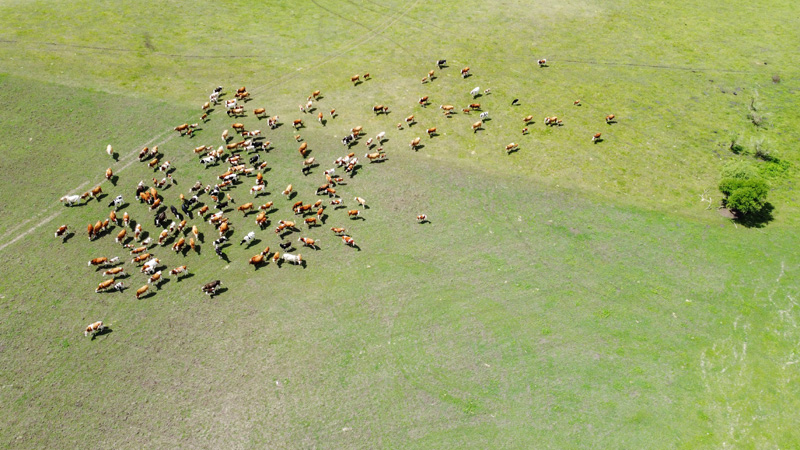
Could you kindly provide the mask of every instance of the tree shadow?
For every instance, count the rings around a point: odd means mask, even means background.
[[[767,201],[760,210],[750,214],[735,213],[734,222],[747,228],[762,228],[770,222],[774,220],[773,212],[775,207]]]

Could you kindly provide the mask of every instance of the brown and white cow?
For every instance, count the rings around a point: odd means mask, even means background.
[[[305,246],[317,249],[318,247],[316,243],[317,241],[311,238],[304,237],[300,237],[298,240],[300,242]]]
[[[180,238],[174,245],[173,243],[172,249],[173,251],[180,252],[185,244],[185,238]]]
[[[170,275],[176,276],[187,275],[189,274],[189,272],[186,265],[183,265],[170,270]]]
[[[355,247],[355,242],[353,238],[349,236],[345,235],[341,236],[344,243],[349,246],[354,247]]]
[[[93,266],[91,265],[98,266],[107,264],[109,260],[108,259],[107,257],[99,257],[91,260],[87,263],[87,266]]]
[[[115,239],[115,242],[122,244],[124,239],[125,239],[127,233],[127,229],[123,228],[117,235]]]
[[[483,124],[482,121],[480,121],[473,123],[471,126],[473,132],[475,132],[481,129]]]
[[[353,75],[349,80],[355,84],[359,82],[360,80],[360,75],[356,74],[357,75]]]
[[[246,216],[247,211],[250,211],[254,209],[254,205],[251,201],[247,203],[243,204],[237,208],[238,211],[242,211]]]
[[[432,137],[436,134],[437,130],[437,127],[427,128],[426,133],[430,136],[428,137]]]
[[[114,284],[115,280],[113,277],[111,279],[101,282],[96,289],[95,293],[99,293],[108,289]]]
[[[56,231],[54,237],[62,237],[62,239],[66,237],[67,236],[68,226],[66,225],[61,225]]]
[[[461,69],[460,73],[462,77],[463,78],[464,78],[469,74],[470,68],[468,67],[464,67],[466,68]]]
[[[417,220],[417,221],[421,223],[422,222],[427,221],[427,215],[425,214],[420,214],[416,216]]]
[[[348,217],[353,218],[359,218],[360,216],[360,210],[349,210],[348,213]]]
[[[605,119],[606,123],[610,123],[614,121],[615,120],[615,116],[614,114],[610,114],[605,117]]]
[[[110,269],[109,269],[103,272],[103,276],[112,275],[112,276],[121,275],[125,275],[124,268],[120,266],[121,267],[117,267]]]
[[[135,298],[138,299],[148,291],[149,287],[149,285],[145,285],[136,290],[135,294]]]
[[[592,142],[598,142],[596,141],[601,140],[601,137],[602,133],[595,133],[592,138]]]
[[[184,123],[184,124],[174,127],[174,130],[179,132],[182,137],[185,133],[186,133],[189,128],[189,124],[188,123]]]
[[[419,136],[411,141],[410,146],[413,150],[416,150],[420,143],[421,138],[420,140]]]
[[[98,321],[88,325],[85,329],[85,337],[88,337],[89,334],[95,335],[104,331],[106,327],[105,326],[102,321]]]

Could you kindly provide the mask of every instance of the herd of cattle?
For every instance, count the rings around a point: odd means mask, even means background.
[[[138,159],[163,176],[160,180],[152,177],[152,186],[141,180],[133,189],[135,198],[152,212],[154,226],[161,230],[151,235],[143,229],[142,221],[133,221],[128,211],[118,214],[118,209],[126,205],[123,195],[117,195],[108,205],[111,210],[106,218],[87,225],[87,236],[90,241],[103,237],[114,227],[120,227],[114,240],[132,255],[131,263],[147,281],[134,292],[137,299],[149,294],[151,285],[158,289],[167,276],[159,258],[154,255],[154,250],[171,243],[171,250],[185,256],[203,241],[198,225],[207,221],[220,236],[212,242],[217,257],[227,260],[224,250],[234,232],[228,213],[256,214],[255,225],[261,231],[270,223],[268,216],[279,210],[274,200],[257,205],[259,196],[266,194],[264,172],[268,165],[260,157],[274,148],[259,129],[249,129],[244,123],[236,122],[220,134],[223,143],[215,149],[213,145],[196,146],[193,151],[201,164],[208,168],[224,163],[226,167],[212,183],[197,182],[178,196],[180,212],[175,205],[167,206],[159,190],[177,184],[173,177],[176,169],[156,147],[141,149]],[[363,218],[361,209],[347,209],[340,190],[347,185],[339,170],[352,177],[360,166],[358,157],[351,150],[365,135],[362,126],[352,127],[341,141],[348,152],[333,161],[334,167],[322,172],[325,182],[316,189],[316,196],[327,196],[327,204],[321,199],[308,203],[297,200],[290,209],[303,220],[278,220],[275,232],[281,239],[280,250],[271,251],[269,246],[250,258],[248,263],[256,268],[269,262],[305,265],[306,261],[300,253],[291,253],[295,246],[286,238],[301,231],[301,223],[308,230],[323,225],[327,217],[326,207],[333,211],[345,208],[348,219]],[[232,99],[223,99],[223,87],[218,86],[202,106],[201,122],[206,123],[214,107],[224,100],[226,114],[233,119],[246,116],[244,104],[253,99],[245,87],[239,88]],[[97,257],[88,262],[89,266],[106,269],[101,275],[108,278],[98,284],[95,292],[122,291],[128,287],[119,279],[127,275],[119,257]],[[371,163],[387,161],[387,155],[382,145],[387,141],[386,132],[382,131],[363,141],[368,150],[364,157]],[[471,124],[472,133],[480,131],[489,115],[474,99],[481,94],[480,86],[469,91],[473,101],[461,113],[479,112],[480,121]],[[308,157],[308,143],[299,135],[294,135],[302,161],[301,172],[306,175],[319,164],[315,157]],[[81,195],[66,195],[60,200],[69,206],[100,197],[104,193],[100,185]],[[253,108],[253,115],[259,122],[265,118],[271,131],[281,126],[280,117],[267,115],[265,107]],[[250,178],[253,184],[247,191],[253,200],[237,205],[231,193]],[[317,89],[299,107],[301,114],[312,114],[322,96]],[[329,228],[345,245],[357,248],[355,240],[343,226]],[[200,124],[185,123],[173,128],[182,136],[193,136]],[[201,285],[200,290],[211,296],[215,295],[223,284],[219,279]],[[319,240],[300,235],[296,240],[301,246],[319,250]],[[101,333],[107,328],[101,320],[86,326],[85,336]],[[168,270],[168,275],[179,278],[190,274],[186,264]],[[239,246],[256,242],[256,231],[244,232]],[[546,117],[543,122],[546,126],[563,126],[559,117]],[[55,236],[66,240],[70,227],[63,225],[55,231]],[[357,85],[372,78],[367,74],[351,76],[351,82]],[[440,108],[446,117],[455,114],[455,106],[442,104]],[[375,114],[387,114],[390,107],[380,104],[371,108]],[[526,134],[534,116],[523,117],[522,135]],[[288,199],[297,194],[290,183],[281,193]],[[423,85],[436,79],[435,70],[430,70],[422,80]],[[306,127],[302,118],[291,121],[295,131]],[[519,145],[513,142],[504,147],[507,154],[518,150]],[[405,118],[405,126],[411,129],[416,123],[414,115]],[[409,144],[414,151],[420,147],[421,137],[416,137]],[[429,222],[426,213],[415,216],[419,224]],[[353,201],[366,208],[366,199],[354,195]],[[429,106],[429,96],[423,96],[417,102],[423,107]],[[465,66],[460,73],[462,78],[471,77],[470,68]],[[429,138],[437,136],[437,127],[426,128]],[[436,65],[439,70],[447,67],[446,60],[437,60]],[[105,174],[107,180],[113,180],[113,171],[110,167]],[[339,116],[333,108],[328,111],[331,120]],[[611,114],[605,117],[606,123],[614,123],[615,116]],[[324,115],[320,110],[316,118],[324,126]],[[591,141],[600,142],[601,133],[595,133]],[[106,152],[113,156],[113,146],[107,145]],[[538,60],[539,67],[546,67],[546,60]],[[397,124],[398,131],[405,128],[402,122]],[[483,95],[491,94],[490,89],[484,89]],[[175,219],[168,219],[167,210]]]

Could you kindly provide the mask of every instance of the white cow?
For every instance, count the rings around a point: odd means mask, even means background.
[[[68,195],[61,197],[60,201],[65,203],[69,206],[71,206],[76,203],[80,201],[81,197],[78,195]]]
[[[255,240],[255,233],[252,231],[245,235],[244,237],[240,243],[240,245],[251,242],[254,238]]]
[[[470,93],[473,98],[477,96],[480,92],[480,87],[475,87]]]
[[[302,264],[302,255],[298,254],[299,255],[288,254],[290,253],[285,253],[280,257],[284,260],[291,263],[296,264]]]

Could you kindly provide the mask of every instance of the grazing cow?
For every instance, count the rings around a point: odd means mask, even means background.
[[[364,154],[366,155],[364,156],[370,160],[370,162],[375,162],[384,160],[386,158],[386,154],[381,152],[382,148],[378,148],[378,152]]]
[[[159,281],[161,280],[162,276],[162,271],[157,271],[149,277],[148,282],[148,284],[155,284],[158,288]]]
[[[293,126],[295,129],[299,129],[299,128],[304,126],[302,120],[303,119],[297,119],[293,121]]]
[[[331,230],[332,231],[337,235],[340,235],[346,232],[346,229],[343,227],[332,227]]]
[[[533,120],[533,116],[531,115],[529,115],[523,118],[523,120],[524,124],[526,125],[530,124]]]
[[[98,321],[88,325],[85,329],[85,337],[87,337],[91,333],[93,336],[104,331],[106,327],[105,326],[102,321]]]
[[[470,69],[469,67],[464,67],[466,68],[461,69],[460,73],[462,77],[463,78],[465,78],[467,76],[468,76]]]
[[[417,137],[411,141],[410,146],[413,149],[411,150],[416,150],[420,143],[420,137]]]
[[[54,235],[54,237],[60,237],[65,238],[67,234],[68,229],[68,225],[61,225],[56,231]]]
[[[160,198],[156,198],[152,203],[148,210],[152,211],[158,209],[160,205],[161,201],[161,199]]]
[[[240,211],[244,212],[246,215],[246,212],[254,209],[254,205],[252,202],[248,202],[238,207],[237,210]],[[260,186],[258,187],[262,187],[264,186]]]
[[[376,135],[375,140],[380,144],[382,143],[385,137],[386,133],[385,132],[381,132]]]
[[[601,137],[602,133],[595,133],[592,138],[592,142],[598,142],[596,141],[601,140]]]
[[[147,250],[147,246],[140,246],[142,247],[133,248],[130,252],[131,255],[141,253]],[[130,248],[132,247],[128,247],[126,248]]]
[[[174,130],[179,132],[182,137],[189,129],[189,124],[185,123],[181,125],[175,127]]]
[[[415,123],[414,118],[415,116],[413,115],[411,115],[406,118],[405,117],[405,122],[410,126]]]
[[[129,225],[130,221],[130,217],[128,213],[129,212],[124,212],[123,215],[122,225],[127,227]]]
[[[223,283],[219,280],[215,280],[202,286],[201,291],[211,296],[213,296],[222,284]]]
[[[143,229],[142,231],[142,229],[141,224],[137,224],[134,230],[134,238],[137,242],[140,241]]]
[[[359,82],[360,80],[360,75],[357,74],[357,75],[352,76],[349,80],[355,84]]]
[[[372,107],[372,109],[374,113],[379,114],[384,111],[384,105],[377,105]]]
[[[356,136],[360,136],[361,132],[362,132],[363,128],[362,126],[358,126],[351,129],[351,131],[352,135],[358,137]]]
[[[437,129],[435,128],[437,127],[427,128],[426,133],[430,136],[428,137],[433,137],[436,133]]]
[[[547,60],[545,59],[539,59],[537,62],[540,68],[541,67],[545,67],[547,63]]]
[[[265,262],[265,258],[269,251],[269,247],[267,247],[267,249],[256,255],[250,258],[249,263],[250,264],[257,268],[258,266],[264,262]]]
[[[292,193],[293,189],[292,183],[291,185],[290,183],[284,191],[282,191],[282,194],[287,196],[287,197]]]
[[[522,134],[525,135],[527,134],[529,130],[527,129],[529,128],[525,127],[522,130]]]
[[[113,149],[111,145],[112,144],[108,144],[106,150],[106,151],[109,156],[113,156]]]
[[[422,96],[418,101],[418,102],[421,106],[425,107],[428,103],[429,96]]]
[[[95,293],[99,293],[109,288],[113,285],[115,281],[113,277],[111,279],[101,282],[96,289]]]
[[[348,212],[348,216],[351,218],[359,218],[360,216],[360,210],[349,210]]]
[[[311,238],[303,237],[299,237],[298,241],[303,243],[304,246],[310,247],[316,249],[318,248],[317,241]]]
[[[170,270],[170,275],[177,276],[184,275],[188,275],[189,273],[186,265],[183,265]]]
[[[615,116],[614,114],[610,114],[605,117],[606,124],[607,123],[611,123],[615,120]]]
[[[479,121],[472,124],[471,127],[474,133],[475,132],[482,128],[483,121]]]
[[[243,243],[248,243],[254,240],[255,238],[255,232],[251,231],[244,236],[240,243],[240,245],[245,244]]]
[[[271,201],[259,206],[259,210],[265,211],[271,209],[273,205],[273,202]]]
[[[91,265],[97,266],[104,265],[109,262],[107,257],[99,257],[91,260],[87,263],[87,266],[93,266]]]
[[[330,203],[333,206],[343,206],[341,198],[335,198],[337,199],[332,199]]]
[[[227,221],[221,224],[219,228],[219,233],[221,237],[226,235],[227,231],[229,230],[229,226]]]
[[[574,106],[581,106],[581,101],[578,99],[577,101],[576,99],[573,103]]]
[[[518,148],[518,144],[512,142],[512,143],[509,144],[505,146],[505,149],[507,153],[511,153],[514,150]]]
[[[185,244],[185,238],[181,238],[172,246],[172,250],[176,252],[180,252]]]
[[[159,163],[159,158],[153,158],[148,164],[149,167],[151,168],[155,168]]]
[[[308,158],[303,161],[304,170],[310,168],[315,165],[315,156],[314,158],[313,156]]]
[[[128,230],[123,228],[118,234],[115,239],[115,243],[116,242],[121,244],[125,238]]]
[[[304,223],[310,228],[311,226],[316,224],[317,220],[317,217],[310,217],[304,219]]]
[[[356,196],[355,198],[354,196],[354,200],[362,206],[365,207],[366,205],[366,200],[360,197]],[[357,211],[356,211],[357,213],[359,212]]]
[[[133,264],[137,264],[143,262],[152,256],[152,255],[148,253],[144,253],[138,256],[137,256],[131,260],[132,265]]]
[[[475,87],[474,89],[470,91],[470,94],[473,98],[480,94],[480,87]]]
[[[148,291],[149,287],[149,285],[145,285],[136,290],[135,297],[137,299],[138,299]]]
[[[420,214],[416,217],[418,222],[421,223],[428,220],[426,219],[428,219],[426,214]]]
[[[481,112],[479,116],[481,120],[484,120],[489,117],[489,112],[487,111],[483,112]]]
[[[369,148],[371,145],[373,141],[373,138],[369,138],[365,143],[365,145]]]
[[[66,203],[66,205],[71,206],[81,200],[81,197],[78,195],[67,195],[60,198],[60,201]]]
[[[263,211],[261,212],[260,212],[255,220],[256,224],[260,226],[259,227],[263,229],[267,221],[266,213]]]
[[[142,266],[141,271],[142,273],[151,274],[154,272],[155,268],[160,262],[161,261],[157,258],[153,258],[149,260]]]
[[[159,168],[159,170],[163,172],[167,172],[170,169],[171,165],[170,161],[166,161],[166,162],[162,164]]]
[[[303,264],[302,255],[299,254],[297,255],[290,254],[288,253],[284,253],[281,257],[283,260],[289,262],[293,264]]]
[[[355,137],[352,135],[346,135],[342,140],[342,144],[348,146],[355,140]]]
[[[265,185],[261,184],[259,184],[254,186],[250,189],[250,193],[256,196],[257,198],[258,194],[264,190]]]
[[[235,97],[234,99],[230,99],[225,101],[225,106],[227,109],[231,109],[236,107],[237,103],[237,99]]]
[[[105,176],[107,180],[111,180],[111,179],[113,176],[113,172],[111,168],[108,168],[105,173]]]
[[[439,69],[440,69],[446,64],[446,60],[444,59],[439,59],[441,60],[437,60],[436,64]]]
[[[167,239],[169,235],[169,230],[165,229],[161,231],[157,241],[159,245],[163,245],[162,246],[166,244],[166,239]]]
[[[203,205],[198,211],[201,216],[205,214],[209,210],[209,206],[207,205]]]
[[[121,275],[125,275],[124,268],[122,267],[114,267],[116,268],[109,269],[105,271],[104,270],[103,276],[111,275],[112,276]]]
[[[455,107],[452,105],[440,105],[440,109],[444,110],[446,112],[451,112]]]
[[[356,247],[354,246],[356,245],[354,240],[352,237],[345,235],[341,235],[342,239],[345,244],[352,247]]]
[[[481,104],[479,103],[473,103],[469,105],[469,108],[472,110],[480,110],[481,108]]]

